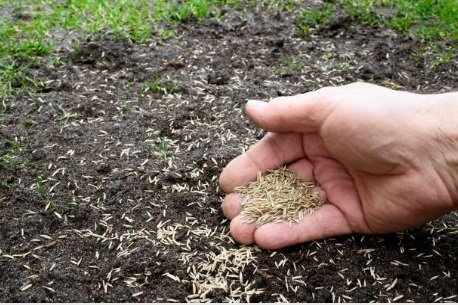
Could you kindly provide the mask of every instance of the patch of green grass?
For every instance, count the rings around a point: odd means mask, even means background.
[[[6,20],[0,21],[0,99],[3,103],[7,94],[19,90],[23,90],[30,87],[34,88],[38,87],[38,83],[27,74],[27,70],[30,66],[39,62],[39,58],[49,53],[53,48],[44,41],[41,34],[21,28],[21,24]]]
[[[43,185],[42,181],[40,177],[37,177],[35,184],[35,188],[37,191],[41,199],[45,199],[46,197],[46,191]]]
[[[291,71],[297,72],[301,72],[303,68],[303,64],[300,63],[295,61],[292,56],[287,56],[283,61],[284,65],[286,65],[287,69]]]
[[[380,14],[375,12],[379,5],[384,7],[384,3],[381,1],[377,1],[380,3],[376,3],[372,0],[371,1],[367,0],[358,0],[353,2],[346,0],[340,0],[339,2],[343,7],[345,11],[348,16],[354,19],[361,24],[375,27],[383,25],[383,16]]]
[[[168,23],[185,21],[192,17],[200,18],[207,17],[214,6],[208,5],[217,2],[205,0],[175,1],[158,0],[154,1],[140,0],[118,0],[114,1],[94,0],[73,0],[63,1],[41,0],[25,0],[12,5],[10,1],[0,0],[0,7],[15,7],[16,15],[27,16],[19,20],[15,20],[6,25],[6,32],[13,34],[19,30],[25,37],[31,37],[33,43],[49,31],[57,28],[69,31],[80,31],[90,34],[108,32],[117,37],[130,39],[134,42],[141,42],[148,38],[155,29],[155,25],[159,22]]]
[[[237,0],[189,0],[185,1],[149,0],[68,0],[64,1],[46,0],[24,0],[18,1],[0,0],[0,11],[7,12],[0,20],[0,100],[4,105],[6,96],[19,90],[34,89],[35,81],[26,73],[30,65],[40,63],[42,57],[53,51],[52,42],[48,38],[54,30],[74,31],[89,35],[97,35],[101,33],[108,33],[117,38],[124,38],[129,39],[135,43],[143,43],[153,35],[164,38],[172,36],[174,32],[172,25],[192,19],[200,20],[212,15],[217,17],[221,12],[221,8],[225,5],[241,5],[247,1]],[[56,61],[57,66],[63,63]]]
[[[10,190],[11,189],[11,185],[4,181],[0,180],[0,188],[2,188],[6,190]]]
[[[410,0],[358,0],[354,1],[346,0],[340,0],[347,14],[363,24],[374,26],[387,26],[405,33],[411,33],[421,39],[429,43],[433,43],[437,41],[458,41],[458,2],[455,0],[420,0],[416,1]]]
[[[151,91],[155,93],[166,94],[173,94],[178,92],[178,88],[176,84],[176,83],[163,80],[159,77],[155,77],[157,78],[153,81],[149,80],[145,80],[142,92],[144,96],[148,91]]]
[[[275,73],[277,74],[284,75],[288,74],[301,73],[304,67],[302,63],[298,62],[291,55],[287,55],[283,60],[281,66],[275,69]]]
[[[22,165],[22,161],[19,157],[19,153],[23,150],[23,145],[15,141],[11,140],[7,140],[5,143],[5,147],[4,148],[0,150],[0,169],[3,168],[11,170],[19,169]]]
[[[324,3],[322,6],[304,10],[302,12],[298,18],[298,22],[297,31],[299,35],[303,37],[309,34],[311,28],[319,29],[325,25],[333,15],[335,11],[333,6],[329,3]]]
[[[353,59],[349,59],[343,62],[336,63],[335,67],[340,71],[346,71],[350,69],[350,68],[355,66],[358,63]]]
[[[52,65],[57,68],[62,66],[66,63],[60,58],[53,58],[52,61]]]
[[[24,0],[18,1],[0,0],[1,17],[0,22],[0,101],[5,109],[5,99],[9,94],[23,90],[39,90],[40,84],[27,73],[29,66],[41,63],[42,58],[53,51],[51,36],[54,31],[74,31],[86,36],[108,33],[114,37],[128,39],[136,43],[143,43],[152,37],[167,38],[174,35],[175,24],[192,20],[202,20],[210,17],[219,18],[227,7],[238,10],[254,10],[267,9],[272,12],[287,11],[297,15],[297,30],[300,35],[307,35],[311,28],[322,28],[330,19],[338,7],[343,9],[354,22],[375,27],[389,27],[405,33],[411,33],[423,40],[429,45],[435,45],[439,42],[448,42],[452,44],[458,40],[458,0],[342,0],[326,1],[322,6],[309,9],[300,9],[310,3],[297,0],[280,1],[276,0],[132,0],[67,0],[63,1],[49,0]],[[448,56],[441,56],[443,50],[438,48],[438,63],[448,60]],[[64,63],[59,59],[51,62],[57,67]],[[451,50],[456,52],[456,46]]]
[[[332,16],[340,7],[354,23],[379,28],[391,28],[405,34],[411,34],[422,40],[428,48],[433,50],[434,65],[440,64],[449,60],[452,58],[452,53],[457,52],[458,30],[458,0],[453,0],[339,0],[332,3],[325,2],[322,6],[303,10],[297,20],[297,33],[301,36],[305,36],[309,34],[311,28],[319,29],[326,25]]]
[[[128,112],[127,113],[132,111],[132,109],[131,102],[127,101],[126,100],[123,104],[123,108],[124,112]]]
[[[28,67],[29,69],[30,63],[28,62],[18,64],[13,61],[4,60],[0,59],[0,100],[4,111],[6,107],[5,100],[8,94],[20,90],[28,92],[31,90],[41,88],[40,83],[36,82],[27,72]]]
[[[160,139],[159,137],[159,149],[162,155],[165,159],[167,158],[170,152],[169,151],[168,144],[166,139],[161,137]]]
[[[147,149],[149,154],[152,156],[161,156],[165,159],[167,159],[170,154],[169,146],[167,141],[164,137],[160,137],[157,139],[157,143],[158,147],[155,147],[148,142],[145,141],[144,144],[145,148]]]
[[[430,57],[429,67],[433,68],[449,61],[453,58],[453,54],[456,53],[457,49],[456,46],[453,50],[453,48],[449,48],[445,49],[444,48],[436,47],[433,46],[432,50],[432,54]]]
[[[292,13],[299,9],[304,2],[305,1],[299,0],[288,0],[284,1],[276,0],[266,0],[261,2],[261,3],[265,2],[264,6],[267,6],[269,11],[274,13],[279,12],[287,12]],[[254,4],[257,1],[253,1]]]
[[[175,6],[167,7],[163,10],[163,14],[162,18],[166,21],[170,21],[183,22],[193,17],[198,19],[206,17],[210,15],[213,9],[208,0],[193,0],[191,1],[183,2],[182,5],[174,7]],[[167,1],[164,2],[167,3]]]

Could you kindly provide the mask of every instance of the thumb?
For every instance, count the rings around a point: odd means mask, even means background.
[[[334,104],[329,97],[322,92],[328,91],[321,88],[321,90],[310,92],[304,94],[293,96],[276,98],[268,102],[264,102],[256,100],[249,100],[246,106],[246,113],[251,120],[259,127],[265,130],[273,132],[318,132],[320,128],[333,109]]]

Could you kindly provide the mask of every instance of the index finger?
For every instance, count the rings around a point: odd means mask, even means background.
[[[325,204],[312,213],[305,215],[303,219],[297,223],[291,224],[287,222],[274,223],[270,223],[263,225],[256,230],[254,234],[254,242],[263,249],[277,249],[309,241],[323,239],[330,237],[343,235],[352,233],[352,229],[344,214],[335,206],[331,204]]]
[[[302,134],[298,133],[268,133],[267,135],[243,154],[232,160],[224,169],[220,176],[219,182],[222,189],[227,193],[233,192],[236,187],[245,185],[256,180],[257,174],[259,172],[263,173],[270,169],[274,169],[280,166],[297,160],[305,155],[302,143]]]

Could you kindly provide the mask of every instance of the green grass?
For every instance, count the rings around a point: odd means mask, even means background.
[[[242,3],[251,1],[233,0],[189,0],[185,1],[149,0],[69,0],[65,1],[37,0],[23,0],[15,2],[8,0],[0,0],[0,11],[11,12],[11,16],[1,17],[0,22],[0,100],[5,108],[5,100],[8,95],[19,90],[32,90],[41,85],[27,74],[27,70],[31,65],[39,63],[44,55],[49,54],[53,49],[52,42],[49,38],[51,33],[56,29],[79,32],[89,36],[104,33],[108,33],[117,38],[129,39],[135,43],[141,43],[152,37],[167,38],[174,34],[174,24],[187,21],[191,19],[201,20],[210,16],[218,17],[224,5],[239,5],[243,7]],[[55,64],[62,64],[58,60]]]
[[[162,155],[166,160],[170,153],[167,141],[166,139],[161,137],[160,139],[159,137],[159,150]]]
[[[46,191],[43,185],[42,181],[40,177],[37,177],[35,184],[35,188],[37,191],[41,199],[45,199],[46,197]]]
[[[303,64],[297,61],[290,54],[283,59],[282,63],[279,67],[274,70],[276,74],[284,75],[285,74],[290,74],[301,73],[304,66]]]
[[[154,80],[148,80],[144,81],[137,95],[137,101],[143,101],[147,94],[155,93],[156,94],[167,95],[171,95],[177,93],[179,93],[179,89],[176,83],[171,81],[162,79],[157,75]],[[132,108],[131,102],[125,102],[123,105],[123,110],[126,112],[131,112]]]
[[[151,91],[155,93],[164,94],[173,94],[178,92],[178,88],[176,84],[176,83],[163,80],[158,76],[157,76],[154,81],[150,80],[146,80],[143,87],[142,94],[144,95],[149,91]]]
[[[283,61],[284,65],[286,65],[290,70],[294,71],[299,72],[302,70],[303,66],[301,63],[295,62],[292,56],[287,56]]]
[[[14,4],[7,0],[0,0],[0,7],[9,7],[14,6],[19,13],[26,16],[25,20],[17,20],[5,28],[10,35],[15,32],[11,26],[15,27],[27,37],[37,38],[48,33],[52,29],[58,28],[69,31],[81,31],[91,34],[103,32],[109,32],[117,37],[128,38],[135,42],[141,42],[150,37],[160,23],[164,24],[171,23],[183,22],[191,18],[201,19],[210,15],[221,1],[198,0],[178,1],[157,0],[153,1],[141,0],[118,0],[114,1],[96,0],[75,0],[61,1],[39,0],[24,0]]]
[[[7,140],[4,148],[0,150],[0,169],[4,168],[10,170],[14,170],[19,169],[22,165],[22,161],[19,156],[19,154],[23,149],[23,145],[17,142],[11,140]]]
[[[148,142],[144,141],[144,145],[148,152],[151,156],[161,156],[165,159],[167,159],[170,155],[171,154],[167,140],[163,137],[159,137],[156,142],[157,142],[158,147],[155,147]]]
[[[433,43],[437,41],[458,41],[458,0],[420,0],[416,1],[410,0],[390,0],[392,1],[380,0],[376,1],[364,0],[353,1],[347,0],[341,0],[347,14],[353,18],[364,24],[375,26],[385,25],[404,33],[411,33],[421,39],[429,43]],[[384,10],[390,12],[388,16],[384,15],[379,11]]]
[[[297,17],[298,34],[308,36],[310,29],[324,27],[338,8],[342,8],[354,23],[377,27],[389,27],[406,34],[410,33],[425,41],[426,45],[434,47],[442,56],[442,61],[448,61],[455,50],[458,37],[458,0],[343,0],[325,1],[323,5],[310,9],[303,9],[311,2],[295,0],[282,1],[276,0],[257,1],[253,0],[69,0],[62,1],[52,0],[24,0],[18,1],[0,0],[0,67],[0,113],[6,109],[6,97],[18,91],[35,91],[40,89],[42,85],[27,73],[30,66],[40,64],[43,57],[54,51],[51,35],[56,29],[79,32],[82,37],[108,33],[117,38],[129,39],[135,43],[142,43],[152,38],[161,39],[173,36],[175,24],[192,20],[202,20],[210,17],[219,18],[223,11],[223,7],[230,7],[237,10],[266,9],[272,12],[287,11]],[[454,42],[455,47],[451,49],[435,47]],[[52,63],[58,66],[63,64],[60,59],[51,59]]]
[[[11,185],[4,181],[0,180],[0,188],[3,188],[5,190],[9,190],[11,189]]]
[[[36,88],[40,85],[26,73],[30,65],[38,63],[40,57],[48,53],[52,50],[51,46],[45,43],[44,39],[40,33],[30,29],[23,23],[17,23],[3,18],[0,24],[0,99],[3,103],[6,94],[19,89],[25,89],[31,87]]]
[[[319,29],[323,27],[329,20],[333,15],[335,13],[334,9],[332,5],[328,3],[324,3],[322,6],[311,9],[307,9],[303,10],[301,14],[298,17],[297,31],[300,36],[305,36],[309,34],[311,28]]]
[[[326,24],[339,6],[343,8],[345,12],[355,23],[375,27],[388,27],[406,34],[412,34],[430,45],[434,45],[445,42],[454,42],[458,41],[458,0],[357,0],[339,0],[332,3],[325,3],[321,6],[310,9],[303,10],[298,20],[298,33],[301,35],[306,35],[311,27],[315,28],[319,28]]]

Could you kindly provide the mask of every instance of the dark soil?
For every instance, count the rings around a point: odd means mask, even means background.
[[[458,89],[457,57],[448,63],[429,69],[427,58],[413,59],[412,54],[421,47],[420,42],[387,31],[353,26],[346,19],[336,20],[305,38],[295,36],[293,20],[288,14],[259,13],[244,15],[229,12],[221,21],[191,22],[180,26],[176,37],[165,41],[152,41],[147,45],[137,46],[105,36],[101,39],[82,42],[78,50],[57,54],[67,62],[58,68],[50,64],[37,67],[30,72],[47,86],[41,92],[17,95],[8,100],[9,109],[0,120],[0,151],[15,142],[22,145],[15,162],[0,169],[0,253],[0,302],[142,302],[208,300],[216,302],[231,301],[360,302],[381,301],[425,302],[458,300],[457,213],[452,213],[419,229],[383,236],[356,235],[309,243],[274,252],[236,245],[229,236],[227,222],[219,209],[223,194],[216,181],[225,164],[263,136],[263,131],[256,129],[243,114],[244,103],[250,98],[267,99],[281,95],[297,94],[331,85],[340,85],[360,80],[417,92],[438,92]]]

